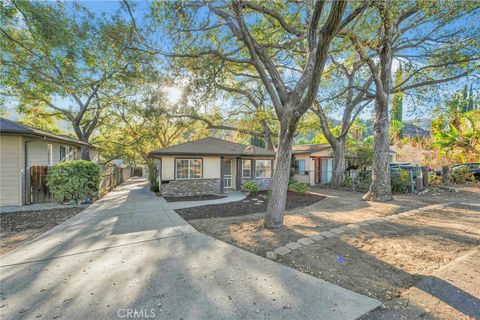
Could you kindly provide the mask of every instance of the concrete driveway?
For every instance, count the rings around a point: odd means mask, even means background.
[[[380,302],[265,259],[199,233],[175,213],[164,200],[149,192],[145,180],[130,180],[78,215],[51,230],[33,241],[2,257],[0,270],[1,292],[0,312],[2,319],[122,319],[126,318],[189,319],[354,319],[378,306]]]

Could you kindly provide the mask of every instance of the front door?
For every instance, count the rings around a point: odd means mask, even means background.
[[[223,166],[224,166],[223,170],[224,174],[223,178],[224,180],[224,188],[227,188],[231,189],[232,187],[232,160],[230,159],[224,159]]]

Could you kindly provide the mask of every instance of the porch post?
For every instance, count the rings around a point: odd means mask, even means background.
[[[251,179],[254,180],[256,176],[256,171],[255,173],[256,167],[256,161],[257,160],[253,159],[251,161]]]
[[[224,193],[224,157],[220,157],[220,192],[223,193]]]
[[[241,161],[241,157],[237,157],[236,160],[236,169],[237,167],[236,174],[236,188],[237,190],[241,190],[241,182],[242,170]]]

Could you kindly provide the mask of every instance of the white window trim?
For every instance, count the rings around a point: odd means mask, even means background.
[[[258,179],[265,179],[270,178],[272,177],[273,169],[273,165],[271,160],[269,159],[259,159],[255,161],[255,178]],[[268,176],[259,176],[258,174],[259,170],[257,170],[257,163],[259,163],[259,161],[268,161],[270,164],[270,175]]]
[[[242,159],[242,178],[251,179],[252,177],[252,160],[250,159]],[[243,162],[245,161],[249,161],[250,163],[249,174],[248,176],[244,175],[244,169]]]
[[[203,179],[203,158],[176,158],[175,161],[175,180],[198,180]],[[179,161],[187,160],[188,162],[188,168],[187,166],[188,177],[186,178],[178,178],[177,161],[181,160]],[[197,178],[193,177],[190,177],[190,175],[193,170],[190,169],[190,163],[194,161],[192,160],[200,160],[201,166],[201,176]]]
[[[71,153],[72,151],[72,147],[70,146],[65,146],[65,161],[70,161],[72,160]]]

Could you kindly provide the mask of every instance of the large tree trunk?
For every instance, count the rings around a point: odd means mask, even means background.
[[[90,161],[90,146],[88,145],[82,145],[81,150],[81,159],[84,160]]]
[[[274,150],[274,144],[272,138],[272,133],[266,121],[262,119],[261,123],[263,130],[264,134],[264,138],[267,150]]]
[[[284,213],[290,175],[290,169],[293,139],[296,126],[291,127],[291,121],[295,121],[290,119],[281,124],[279,135],[279,140],[275,163],[273,179],[271,187],[271,195],[268,202],[267,211],[265,215],[264,226],[267,228],[277,228],[283,226],[283,215]]]
[[[388,95],[382,91],[381,93],[377,93],[377,96],[381,95],[384,97],[377,98],[375,102],[374,139],[374,152],[372,174],[372,183],[368,192],[363,197],[364,200],[380,201],[388,201],[393,200],[391,188],[390,171],[390,166],[388,118]]]
[[[393,31],[392,17],[389,9],[389,5],[387,1],[382,1],[379,5],[380,11],[382,18],[382,38],[381,49],[379,53],[379,63],[376,74],[375,83],[376,92],[375,97],[374,139],[375,140],[374,149],[374,155],[372,173],[372,183],[369,191],[362,199],[377,201],[388,201],[393,200],[391,188],[389,153],[389,120],[388,116],[389,102],[389,98],[393,52],[391,48],[391,44]]]
[[[337,142],[332,145],[333,151],[333,170],[331,182],[331,186],[335,188],[340,188],[343,186],[344,178],[344,173],[346,165],[345,152],[345,139],[338,139]]]

